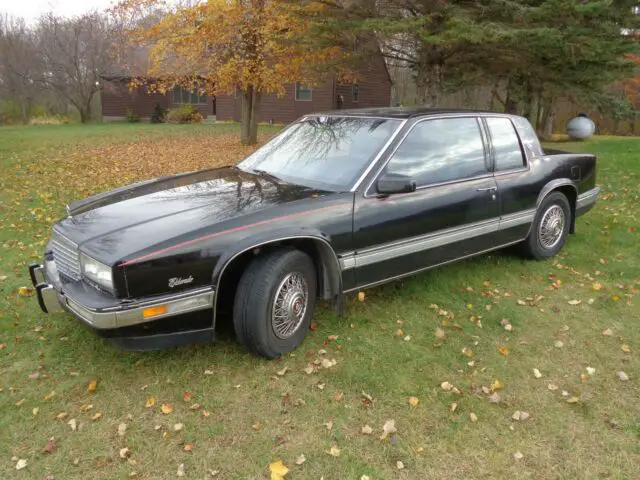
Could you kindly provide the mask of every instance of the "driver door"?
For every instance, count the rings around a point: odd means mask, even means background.
[[[489,249],[496,245],[499,226],[499,206],[497,185],[490,171],[488,149],[479,119],[472,116],[418,120],[412,127],[363,195],[356,197],[354,213],[354,265],[357,285],[361,287],[378,283]],[[386,175],[404,175],[416,182],[416,190],[409,193],[379,195],[376,190],[377,180]]]

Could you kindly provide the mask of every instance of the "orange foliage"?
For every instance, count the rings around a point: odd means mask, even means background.
[[[236,90],[283,94],[285,84],[299,81],[311,86],[316,86],[331,69],[345,79],[356,80],[343,66],[351,53],[327,38],[319,38],[317,33],[311,34],[314,21],[322,17],[328,7],[316,2],[285,3],[279,0],[210,0],[195,5],[178,7],[163,17],[157,24],[143,28],[134,28],[129,32],[131,41],[139,45],[147,45],[150,49],[150,68],[144,77],[155,80],[146,82],[151,89],[163,93],[177,85],[193,88],[197,78],[200,90],[210,94],[231,94]],[[115,8],[121,15],[128,14],[133,16],[162,3],[160,0],[124,0]],[[136,79],[133,86],[140,85],[145,80]]]
[[[635,108],[640,108],[640,73],[634,77],[623,81],[623,86],[625,94],[629,100]],[[637,64],[640,72],[640,55],[636,54],[631,54],[627,56]]]

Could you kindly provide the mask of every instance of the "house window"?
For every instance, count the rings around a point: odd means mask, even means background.
[[[303,85],[299,82],[296,82],[295,87],[295,101],[312,101],[312,90],[309,88]]]
[[[356,84],[352,86],[352,101],[354,102],[358,102],[359,100],[359,85]]]
[[[206,94],[202,94],[198,92],[197,88],[194,87],[194,92],[190,91],[181,86],[179,86],[174,88],[173,93],[173,103],[178,104],[206,104],[208,99]]]

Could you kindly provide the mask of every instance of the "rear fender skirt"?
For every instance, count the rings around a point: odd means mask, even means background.
[[[215,328],[216,320],[218,294],[220,290],[220,283],[228,266],[239,256],[251,250],[286,241],[305,239],[314,241],[320,254],[323,265],[323,283],[324,287],[323,297],[332,300],[334,309],[342,311],[342,294],[343,289],[342,282],[341,266],[338,257],[331,244],[328,237],[320,232],[309,231],[308,229],[298,232],[293,232],[289,229],[281,232],[270,230],[268,238],[261,239],[254,237],[249,238],[244,242],[234,245],[233,250],[226,251],[220,258],[215,267],[212,278],[212,284],[215,285],[213,304],[213,328]]]

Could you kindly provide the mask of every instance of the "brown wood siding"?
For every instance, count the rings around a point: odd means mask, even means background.
[[[376,54],[371,56],[370,61],[360,67],[358,75],[359,98],[358,102],[353,100],[352,91],[352,85],[336,85],[336,97],[341,94],[345,100],[341,108],[364,108],[389,107],[391,102],[391,89],[392,85],[383,58],[381,54]]]
[[[130,92],[127,85],[127,80],[117,81],[105,81],[101,91],[102,115],[105,117],[125,117],[129,109],[142,118],[151,116],[157,103],[164,109],[168,108],[169,103],[167,96],[158,93],[150,94],[142,87]]]
[[[103,117],[125,117],[129,108],[139,116],[144,118],[149,117],[153,114],[156,104],[160,104],[163,109],[175,108],[181,105],[173,103],[173,93],[162,94],[158,93],[148,93],[145,87],[140,87],[134,91],[130,91],[127,85],[128,80],[124,80],[117,80],[105,81],[101,93],[102,113]],[[206,103],[194,105],[205,117],[214,114],[214,99],[209,97]]]
[[[264,95],[261,101],[259,117],[260,122],[282,123],[287,124],[306,114],[315,112],[324,111],[334,108],[334,88],[333,79],[329,78],[319,87],[312,89],[312,99],[308,101],[295,101],[295,84],[285,85],[285,92],[283,96],[272,94]],[[241,121],[241,97],[235,98],[230,95],[222,95],[217,97],[217,120],[226,121]]]

